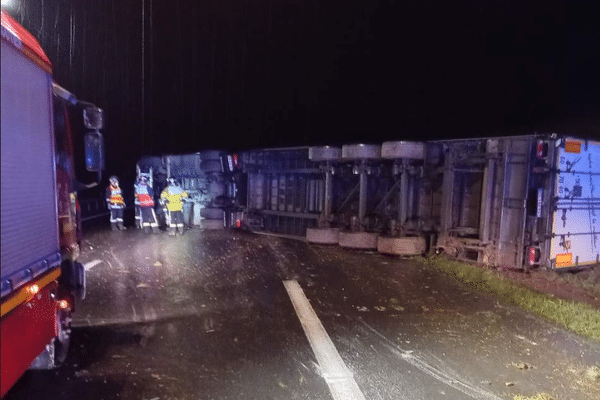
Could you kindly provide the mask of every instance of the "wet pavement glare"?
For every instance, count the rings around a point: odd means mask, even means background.
[[[351,251],[334,246],[317,246],[298,241],[235,231],[188,230],[184,236],[150,235],[134,230],[115,232],[97,229],[84,240],[82,263],[89,263],[87,297],[77,305],[70,353],[65,365],[54,371],[29,371],[8,394],[5,399],[332,399],[330,390],[283,285],[283,280],[297,280],[366,399],[512,399],[515,394],[532,395],[545,392],[557,399],[600,399],[600,384],[586,377],[587,369],[600,365],[600,345],[567,332],[537,317],[455,283],[415,259],[400,259],[369,252]]]

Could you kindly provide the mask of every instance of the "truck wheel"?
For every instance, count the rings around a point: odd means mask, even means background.
[[[377,244],[377,248],[380,253],[392,255],[402,255],[407,256],[420,255],[424,253],[426,249],[426,243],[425,238],[421,237],[384,237],[382,236],[378,238]]]
[[[322,146],[317,147],[309,147],[309,159],[316,162],[325,161],[333,161],[340,160],[342,155],[342,151],[340,147]]]
[[[220,161],[221,157],[221,153],[219,151],[215,150],[204,150],[199,153],[201,161],[215,160]]]
[[[342,155],[343,159],[350,160],[373,159],[377,159],[381,157],[381,145],[356,144],[354,145],[344,145],[342,148]]]
[[[350,248],[368,250],[372,250],[377,249],[377,241],[378,235],[377,233],[361,232],[339,232],[339,245],[343,247]]]
[[[339,244],[339,237],[340,233],[338,228],[308,228],[306,234],[306,238],[309,243],[324,244]]]
[[[222,220],[223,218],[224,211],[222,209],[218,208],[205,208],[201,209],[200,214],[203,218],[217,220],[217,219]]]
[[[214,199],[225,194],[225,186],[222,182],[218,182],[214,181],[216,182],[211,182],[209,185],[208,192],[209,196]]]
[[[222,168],[221,163],[219,160],[208,160],[206,161],[202,161],[201,164],[201,169],[205,172],[222,172]]]
[[[200,228],[203,229],[211,230],[224,229],[224,224],[223,219],[203,219],[200,224]]]
[[[425,157],[425,143],[421,142],[399,141],[395,141],[391,142],[384,142],[382,145],[381,152],[382,158],[389,159],[408,159],[423,160]]]

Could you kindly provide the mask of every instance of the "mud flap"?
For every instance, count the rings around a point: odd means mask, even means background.
[[[52,339],[51,343],[47,344],[45,348],[34,360],[31,364],[29,368],[31,370],[48,370],[52,369],[56,367],[55,360],[55,339]]]
[[[75,279],[74,286],[72,290],[74,295],[81,300],[85,299],[87,287],[86,282],[86,274],[84,265],[78,262],[74,262]]]

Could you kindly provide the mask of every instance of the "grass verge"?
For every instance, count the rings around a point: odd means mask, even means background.
[[[477,291],[492,294],[501,300],[528,310],[557,323],[578,334],[600,341],[600,312],[586,304],[560,299],[548,294],[538,292],[528,288],[518,286],[509,280],[501,276],[493,270],[449,259],[443,256],[437,256],[425,260],[426,264],[449,275],[462,284]]]

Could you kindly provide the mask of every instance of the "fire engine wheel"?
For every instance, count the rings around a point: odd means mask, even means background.
[[[221,155],[219,151],[215,150],[205,150],[200,152],[200,158],[202,161],[215,160],[220,161]]]
[[[220,229],[224,229],[224,223],[222,219],[203,219],[200,224],[200,228],[202,229],[215,230]]]
[[[308,228],[306,234],[306,239],[309,243],[324,244],[339,244],[339,237],[340,233],[338,228]]]
[[[200,166],[203,171],[206,172],[222,172],[222,168],[221,163],[219,160],[205,160],[207,161],[202,161]]]
[[[224,212],[222,209],[218,208],[204,208],[200,210],[200,214],[203,218],[213,220],[222,220],[223,218]]]
[[[342,247],[367,250],[372,250],[377,249],[377,241],[378,235],[377,233],[361,232],[339,232],[339,245]]]
[[[424,253],[426,249],[426,242],[424,237],[384,237],[382,236],[378,238],[377,244],[377,248],[380,253],[392,255],[401,255],[405,256],[420,255]]]

